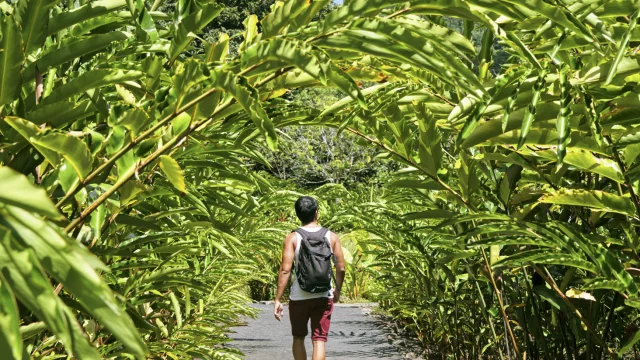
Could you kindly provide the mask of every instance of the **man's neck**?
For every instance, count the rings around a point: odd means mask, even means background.
[[[305,224],[302,224],[301,227],[319,227],[319,226],[316,221],[313,222]]]

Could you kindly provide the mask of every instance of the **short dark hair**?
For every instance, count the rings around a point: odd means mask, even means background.
[[[315,216],[318,209],[318,205],[316,200],[312,197],[308,196],[302,196],[296,201],[295,206],[295,211],[297,216],[303,224],[307,224],[312,222],[315,220]]]

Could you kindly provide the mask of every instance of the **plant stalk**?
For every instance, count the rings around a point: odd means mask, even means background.
[[[82,181],[69,190],[65,195],[56,205],[58,209],[79,191],[83,188],[110,166],[114,164],[120,158],[133,149],[137,145],[150,136],[163,126],[167,124],[179,115],[214,93],[217,89],[213,88],[208,90],[204,93],[164,118],[134,139],[97,168],[92,172]]]
[[[181,134],[171,139],[163,146],[145,159],[136,166],[130,169],[110,188],[99,197],[90,205],[75,219],[65,228],[65,232],[70,232],[79,225],[101,204],[105,201],[138,172],[147,166],[190,134],[204,126],[214,119],[216,115],[220,113],[234,103],[236,99],[230,99],[218,107],[211,116],[191,125]],[[255,85],[261,86],[281,75],[291,68],[284,68],[264,78]],[[216,90],[211,89],[206,92],[209,95]],[[205,95],[200,101],[206,97]]]
[[[589,333],[593,336],[596,341],[601,347],[607,351],[610,356],[615,356],[615,352],[607,346],[607,345],[598,335],[588,320],[583,317],[579,311],[559,288],[544,266],[544,271],[534,264],[530,262],[530,264],[534,269],[551,287],[560,297],[563,301],[573,312],[577,316],[587,329]]]
[[[481,253],[490,276],[490,280],[495,294],[497,298],[501,313],[504,320],[506,329],[513,346],[516,356],[520,359],[520,352],[518,348],[516,340],[510,325],[508,317],[504,308],[503,301],[493,275],[493,271],[485,251],[483,247],[481,247]]]

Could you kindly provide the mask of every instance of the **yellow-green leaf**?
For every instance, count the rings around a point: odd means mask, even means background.
[[[159,165],[162,170],[174,187],[183,193],[187,193],[183,172],[178,163],[171,157],[166,155],[159,156],[160,163]]]
[[[635,208],[630,198],[612,194],[603,191],[593,190],[560,190],[542,196],[539,201],[542,203],[547,203],[561,205],[583,206],[603,211],[619,213],[631,216],[635,216]]]

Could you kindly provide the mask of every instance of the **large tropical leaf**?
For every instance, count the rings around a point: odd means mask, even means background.
[[[9,359],[13,359],[17,360],[23,358],[22,349],[22,337],[20,333],[19,323],[20,321],[19,312],[13,293],[7,284],[0,284],[0,327],[2,330],[0,333],[0,350]]]
[[[1,181],[0,192],[0,202],[6,204],[18,207],[47,217],[53,220],[59,220],[62,216],[48,197],[45,190],[38,187],[32,183],[24,176],[7,167],[0,167],[0,177]]]
[[[17,2],[16,13],[18,24],[20,25],[23,42],[23,50],[25,54],[29,54],[35,49],[43,45],[46,37],[46,33],[49,21],[49,13],[53,6],[57,4],[59,0],[21,0]]]
[[[22,43],[18,26],[13,16],[4,16],[1,21],[2,29],[2,41],[0,44],[0,106],[11,102],[17,98],[22,78],[21,74],[24,57],[22,49]]]
[[[169,62],[173,62],[187,47],[194,39],[196,33],[197,33],[220,14],[223,8],[217,4],[207,4],[200,9],[182,19],[177,28],[169,50]]]
[[[65,344],[70,355],[90,359],[101,359],[99,353],[83,336],[82,329],[71,312],[54,293],[49,282],[38,265],[38,261],[30,250],[18,245],[11,235],[10,230],[0,226],[1,235],[0,240],[0,257],[2,264],[0,271],[3,283],[10,287],[19,299],[24,304],[39,318],[45,321],[58,338]]]
[[[632,201],[628,198],[601,191],[593,190],[565,190],[548,193],[541,197],[539,201],[545,203],[564,205],[583,206],[592,208],[601,211],[618,213],[635,216],[635,208]]]
[[[41,220],[23,210],[16,208],[5,208],[6,214],[2,223],[11,234],[13,238],[22,242],[32,250],[24,250],[25,254],[29,251],[30,260],[24,259],[25,264],[35,264],[39,261],[42,267],[57,280],[64,285],[67,291],[76,297],[78,301],[123,342],[130,352],[138,356],[143,356],[147,351],[131,319],[127,316],[109,288],[98,275],[95,268],[105,269],[104,265],[79,244],[70,241],[64,236]],[[45,282],[50,290],[49,282]],[[63,321],[64,317],[58,320]]]

